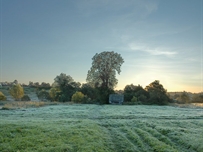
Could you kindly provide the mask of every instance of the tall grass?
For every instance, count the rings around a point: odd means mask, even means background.
[[[2,107],[3,110],[10,110],[14,109],[27,108],[41,107],[47,105],[54,104],[49,102],[45,102],[39,101],[41,102],[35,101],[14,101],[15,102],[11,102],[7,103],[3,106]]]

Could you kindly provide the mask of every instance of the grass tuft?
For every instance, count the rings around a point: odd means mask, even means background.
[[[5,104],[5,105],[2,106],[2,110],[11,110],[25,108],[36,108],[41,107],[47,105],[54,104],[49,102],[45,102],[39,101],[41,102],[37,101],[17,101],[19,102],[15,101],[14,102],[10,102]]]

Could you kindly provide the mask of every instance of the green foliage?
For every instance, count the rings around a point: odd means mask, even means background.
[[[51,87],[49,83],[42,82],[40,86],[38,86],[38,88],[43,89],[50,89]]]
[[[96,88],[97,92],[97,101],[101,104],[108,104],[109,102],[109,96],[110,94],[114,94],[115,93],[113,89],[101,87],[97,87],[99,88]]]
[[[29,96],[28,95],[24,95],[21,99],[21,101],[30,101],[31,100]]]
[[[23,86],[22,88],[20,84],[15,84],[9,89],[11,90],[9,90],[12,97],[17,101],[19,101],[24,95],[24,91]]]
[[[136,91],[137,86],[136,86],[132,84],[130,85],[126,85],[124,89],[124,93],[125,99],[126,102],[131,101],[131,100],[133,97],[134,95],[135,97]]]
[[[132,97],[131,102],[137,102],[137,97],[133,96],[133,99]]]
[[[73,94],[71,101],[75,102],[76,103],[81,103],[84,99],[84,94],[80,92],[77,91],[75,94]]]
[[[82,102],[82,103],[87,104],[92,104],[96,101],[94,100],[92,100],[86,95],[85,94]]]
[[[97,99],[97,90],[89,84],[87,82],[86,84],[82,84],[82,88],[81,86],[80,90],[83,94],[87,96],[87,98],[91,98],[89,99],[93,101]]]
[[[60,103],[58,106],[43,106],[40,108],[21,110],[14,110],[10,112],[2,110],[0,110],[0,116],[7,116],[5,117],[0,117],[0,151],[3,152],[59,152],[129,152],[203,152],[203,140],[202,136],[203,132],[203,124],[201,110],[202,109],[180,108],[169,106],[143,106],[138,105],[134,106],[106,105],[79,105],[73,104],[69,105]]]
[[[140,85],[136,86],[132,84],[130,85],[126,85],[124,89],[125,102],[127,102],[131,101],[131,99],[135,96],[136,96],[138,101],[145,102],[147,102],[147,100],[149,97],[149,93],[145,90]]]
[[[6,96],[0,91],[0,101],[5,101],[6,100]]]
[[[87,78],[87,82],[91,84],[93,85],[91,86],[95,86],[96,83],[98,88],[99,87],[100,87],[112,89],[116,86],[117,82],[116,75],[116,71],[119,75],[121,71],[120,67],[124,62],[124,61],[120,54],[112,52],[107,52],[105,51],[98,54],[96,53],[94,57],[91,59],[93,60],[91,69],[88,71]]]
[[[145,94],[140,94],[139,98],[138,96],[138,101],[140,101],[144,103],[146,103],[148,99],[147,96],[143,95]]]
[[[43,123],[30,125],[30,124],[26,125],[20,124],[4,124],[0,123],[0,134],[2,138],[0,138],[0,144],[1,142],[0,151],[3,152],[16,152],[20,151],[27,152],[94,152],[92,151],[99,152],[106,152],[113,151],[108,144],[108,135],[103,129],[103,128],[98,125],[91,122],[87,122],[83,121],[80,123],[79,121],[75,121],[76,125],[72,126],[71,127],[69,123],[67,128],[62,127],[59,129],[55,128],[55,125],[51,124],[48,122],[50,126],[43,127],[44,125]]]
[[[162,84],[160,84],[158,80],[155,80],[155,81],[149,84],[146,88],[147,92],[148,91],[150,95],[149,103],[154,104],[162,105],[167,104],[170,100],[166,93],[168,92],[164,89],[164,88]]]
[[[57,88],[51,88],[49,91],[50,100],[53,101],[58,101],[58,96],[60,92],[61,91]]]
[[[54,79],[54,82],[53,87],[58,89],[61,91],[57,93],[57,97],[60,102],[70,101],[73,94],[78,90],[79,90],[80,84],[79,82],[75,82],[72,77],[63,73],[62,73]]]
[[[39,91],[38,90],[37,95],[38,99],[42,101],[46,101],[50,100],[50,98],[49,93],[45,90],[43,89]]]

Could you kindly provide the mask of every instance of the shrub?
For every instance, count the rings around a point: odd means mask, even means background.
[[[61,91],[57,88],[52,88],[49,90],[49,94],[51,101],[57,101],[58,99],[58,95],[60,92]]]
[[[32,101],[25,102],[23,101],[18,101],[16,102],[7,103],[1,108],[4,110],[9,110],[22,108],[26,108],[39,107],[46,105],[50,105],[49,104],[48,102],[44,103],[46,102]]]
[[[80,91],[93,101],[96,100],[97,96],[97,91],[96,93],[97,90],[89,84],[87,83],[85,84],[83,84],[80,89]]]
[[[18,101],[24,96],[24,91],[23,86],[22,88],[20,84],[16,84],[12,86],[10,90],[10,93],[13,98]]]
[[[185,92],[181,92],[183,93],[176,99],[179,101],[176,101],[180,104],[190,103],[188,102],[190,102],[190,98],[187,92],[183,91]]]
[[[24,95],[21,99],[21,101],[30,101],[31,100],[29,96],[28,95]]]
[[[137,102],[137,97],[133,96],[133,99],[132,97],[131,102]]]
[[[203,94],[199,93],[200,94],[194,94],[191,101],[197,103],[203,103]]]
[[[126,101],[122,103],[125,105],[142,105],[143,104],[141,100],[138,100],[140,99],[135,96],[133,96],[133,97],[130,101]]]
[[[0,101],[2,101],[6,100],[6,96],[0,91]]]
[[[48,92],[45,90],[43,89],[39,91],[38,90],[37,95],[38,99],[42,101],[46,101],[50,100],[50,96]]]
[[[81,103],[83,101],[84,97],[85,97],[83,93],[77,91],[75,94],[73,94],[71,101],[78,103]]]

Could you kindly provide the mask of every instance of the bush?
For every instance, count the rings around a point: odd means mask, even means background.
[[[80,89],[80,91],[84,94],[89,98],[91,98],[89,99],[93,101],[92,102],[96,100],[97,98],[97,91],[96,93],[97,90],[89,84],[87,83],[85,84],[83,84]]]
[[[200,94],[194,94],[192,98],[192,102],[197,103],[203,103],[203,94],[199,93]]]
[[[181,92],[183,93],[177,98],[177,103],[182,104],[190,103],[190,98],[188,93],[184,91],[185,92]]]
[[[143,104],[142,101],[138,100],[140,99],[135,96],[133,96],[133,98],[129,101],[127,101],[123,102],[123,105],[142,105]]]
[[[58,95],[60,92],[61,91],[57,88],[53,88],[55,87],[51,88],[49,91],[49,94],[51,101],[58,101],[59,100],[58,97],[59,99]]]
[[[2,101],[6,100],[6,96],[1,92],[0,93],[0,101]]]
[[[137,97],[133,96],[133,99],[132,97],[131,102],[137,102]]]
[[[19,101],[24,95],[24,91],[23,86],[22,88],[20,84],[16,84],[12,86],[10,90],[10,93],[13,98],[17,101]]]
[[[45,90],[44,89],[40,90],[38,93],[37,91],[37,95],[38,99],[42,101],[46,101],[50,100],[50,96],[48,92]]]
[[[78,103],[82,103],[82,101],[83,101],[85,96],[84,95],[83,93],[77,91],[75,94],[73,94],[71,101]]]
[[[31,101],[30,97],[28,95],[24,95],[21,99],[21,101]]]

